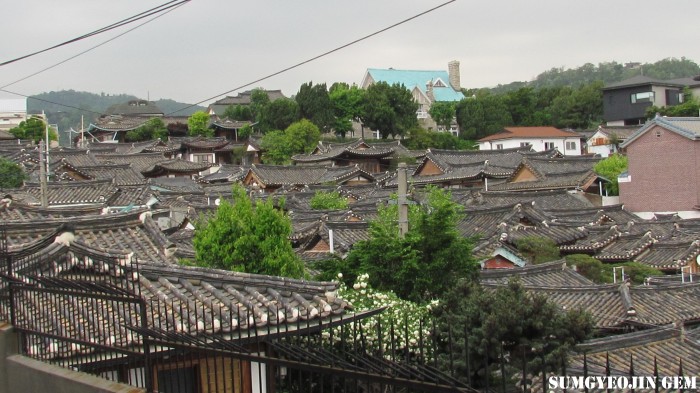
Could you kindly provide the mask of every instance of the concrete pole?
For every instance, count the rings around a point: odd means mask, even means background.
[[[402,238],[405,236],[409,229],[408,215],[407,186],[407,174],[406,163],[398,163],[398,215],[399,233]]]
[[[44,146],[44,141],[42,140],[39,145],[39,152],[40,174],[40,184],[41,204],[42,208],[48,208],[47,188],[46,169],[44,155],[45,155]]]

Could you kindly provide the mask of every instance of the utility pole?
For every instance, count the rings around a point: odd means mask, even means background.
[[[407,187],[407,174],[406,163],[398,163],[398,213],[399,233],[401,238],[404,238],[409,229],[408,214]]]
[[[47,187],[46,168],[44,160],[44,141],[40,141],[39,150],[40,175],[40,184],[41,204],[42,208],[48,208]]]

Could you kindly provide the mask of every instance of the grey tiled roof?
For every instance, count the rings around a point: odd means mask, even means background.
[[[314,166],[290,166],[258,165],[253,164],[250,169],[253,175],[262,182],[264,186],[303,185],[321,184],[330,182],[339,183],[351,178],[358,176],[364,177],[371,181],[374,177],[356,166],[338,167]]]
[[[96,180],[94,181],[66,182],[50,182],[47,187],[47,197],[49,205],[107,205],[117,192],[117,188],[113,185],[111,180]],[[36,205],[40,204],[41,198],[41,194],[40,185],[33,183],[28,183],[22,188],[11,192],[7,191],[16,199],[21,199],[27,204],[32,204]]]
[[[32,326],[33,330],[51,335],[118,348],[139,349],[141,335],[132,333],[130,327],[141,328],[140,316],[145,316],[144,326],[171,334],[178,332],[196,335],[217,335],[233,342],[255,336],[293,331],[300,326],[308,327],[306,321],[317,326],[325,322],[336,321],[353,307],[349,303],[337,297],[338,283],[311,281],[164,264],[139,264],[138,271],[124,272],[133,261],[130,255],[118,251],[93,249],[75,240],[70,243],[51,243],[38,253],[50,253],[55,263],[42,265],[40,258],[29,259],[15,275],[20,276],[24,271],[41,272],[33,277],[50,277],[54,283],[61,279],[68,285],[74,275],[91,276],[95,284],[108,277],[116,285],[145,300],[146,309],[139,315],[138,307],[130,307],[102,297],[46,297],[39,305],[29,291],[16,295],[24,307],[19,308],[15,318],[18,325]],[[30,354],[45,360],[84,353],[90,349],[78,345],[68,346],[51,338],[27,342]],[[92,316],[76,324],[71,315]],[[45,315],[54,311],[55,315]],[[85,257],[75,258],[77,254]]]
[[[679,326],[670,325],[657,328],[590,340],[578,345],[575,353],[569,356],[568,363],[568,370],[571,375],[584,375],[584,352],[586,353],[587,371],[589,375],[606,376],[605,365],[609,364],[612,377],[629,376],[630,368],[630,359],[634,359],[633,363],[635,375],[644,376],[653,376],[657,371],[660,376],[675,376],[679,374],[680,364],[679,360],[683,358],[683,372],[686,376],[700,374],[700,364],[696,360],[700,354],[700,347],[695,339],[684,333],[685,329]],[[673,391],[664,389],[659,385],[660,391]]]
[[[480,282],[485,283],[495,283],[506,284],[511,279],[517,277],[522,284],[528,286],[572,287],[594,285],[594,283],[567,266],[565,261],[561,260],[535,265],[529,265],[523,268],[505,269],[489,269],[480,271]]]
[[[128,253],[132,252],[144,263],[172,263],[171,257],[166,256],[166,250],[175,246],[166,239],[151,217],[151,213],[139,209],[131,212],[105,215],[68,216],[26,220],[5,223],[9,245],[15,248],[20,248],[24,245],[37,241],[63,225],[67,225],[74,233],[75,239],[86,245],[99,249],[108,249]]]
[[[95,154],[95,158],[102,164],[130,164],[136,171],[143,172],[158,163],[168,159],[161,153],[140,153],[138,154]]]

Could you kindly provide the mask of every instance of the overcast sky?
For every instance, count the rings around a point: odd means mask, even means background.
[[[317,60],[248,87],[230,91],[378,31],[444,3],[440,0],[259,0],[255,1],[193,0],[171,12],[89,52],[5,89],[27,95],[70,89],[95,93],[119,94],[123,93],[153,100],[167,98],[186,103],[210,102],[223,93],[230,95],[257,87],[280,90],[292,97],[303,83],[343,82],[359,84],[367,68],[387,68],[423,70],[447,70],[448,61],[459,60],[462,87],[488,87],[518,81],[528,81],[552,67],[576,68],[586,63],[616,62],[654,62],[671,56],[700,62],[700,30],[694,17],[700,10],[700,1],[598,0],[579,1],[553,0],[501,0],[479,1],[457,0],[434,11]],[[88,33],[161,4],[167,0],[35,0],[5,1],[0,48],[0,63]],[[134,27],[137,23],[17,62],[0,68],[1,87],[76,55]],[[1,91],[0,98],[18,98]]]

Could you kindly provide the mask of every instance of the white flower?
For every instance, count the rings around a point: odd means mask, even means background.
[[[343,274],[342,273],[338,273],[337,276],[339,278],[343,278]]]
[[[367,287],[367,283],[365,282],[363,282],[360,284],[362,288],[366,288]]]
[[[353,285],[353,289],[358,290],[362,287],[361,286],[360,283],[356,283]]]

